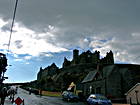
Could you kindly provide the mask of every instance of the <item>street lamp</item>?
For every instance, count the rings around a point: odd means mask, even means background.
[[[92,86],[89,87],[90,91],[90,95],[92,92]]]

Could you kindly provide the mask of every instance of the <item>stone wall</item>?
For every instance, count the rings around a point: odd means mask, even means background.
[[[85,64],[89,63],[96,64],[100,63],[101,64],[114,64],[114,60],[113,53],[112,51],[106,53],[106,56],[104,58],[100,59],[100,52],[98,51],[93,52],[93,53],[90,51],[89,50],[80,54],[79,55],[79,50],[75,49],[74,51],[73,49],[73,57],[72,61],[70,61],[65,58],[64,57],[63,68],[75,65],[81,64]]]
[[[140,83],[136,85],[135,85],[133,89],[126,95],[127,103],[136,104],[138,104],[139,103],[140,105]]]

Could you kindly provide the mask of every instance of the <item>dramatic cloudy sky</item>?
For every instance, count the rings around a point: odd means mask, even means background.
[[[139,64],[140,62],[140,5],[140,0],[19,0],[15,22],[11,42],[10,51],[8,55],[8,64],[13,66],[8,66],[6,74],[9,78],[6,82],[23,82],[28,81],[35,80],[38,71],[41,66],[46,67],[52,63],[55,62],[57,66],[61,67],[63,59],[65,55],[68,59],[72,59],[72,49],[78,48],[81,52],[89,49],[93,52],[96,50],[100,51],[101,56],[105,56],[107,51],[113,50],[115,61],[117,63],[133,63]],[[7,53],[7,47],[10,31],[9,33],[12,18],[15,0],[0,0],[0,52]]]

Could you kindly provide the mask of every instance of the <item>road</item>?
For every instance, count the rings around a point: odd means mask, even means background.
[[[15,97],[16,100],[17,97],[21,97],[19,98],[24,99],[24,105],[87,105],[82,102],[69,102],[63,101],[61,97],[54,97],[42,96],[40,97],[39,95],[35,95],[33,94],[29,95],[29,92],[20,88],[18,89],[18,93]],[[5,105],[16,105],[14,104],[13,104],[9,101],[8,96],[5,101]],[[112,104],[115,105],[130,105],[128,104]]]
[[[29,95],[29,92],[20,88],[18,89],[18,93],[15,97],[15,99],[18,97],[22,98],[23,100],[24,98],[24,102],[25,104],[23,105],[86,105],[82,102],[69,102],[63,101],[61,97],[54,97],[42,96],[40,97],[39,95],[35,95],[33,94]]]

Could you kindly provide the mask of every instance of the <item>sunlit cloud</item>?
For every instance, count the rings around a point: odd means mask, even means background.
[[[53,57],[53,55],[51,54],[45,54],[46,57]]]
[[[8,22],[3,21],[2,17],[1,19],[0,17],[0,28],[7,24]]]
[[[104,57],[108,51],[112,50],[114,54],[114,58],[115,62],[128,63],[135,63],[140,64],[140,40],[140,16],[139,12],[140,8],[140,0],[127,0],[127,2],[120,0],[58,0],[41,0],[41,2],[38,0],[23,0],[19,2],[19,3],[14,24],[10,47],[9,56],[10,60],[16,60],[16,64],[19,63],[31,63],[24,67],[20,67],[24,65],[19,65],[18,68],[23,69],[33,63],[34,69],[39,66],[44,64],[46,66],[51,63],[55,61],[61,65],[59,60],[56,60],[55,56],[56,52],[61,59],[61,54],[66,54],[66,52],[71,52],[69,55],[72,54],[72,50],[76,48],[81,49],[81,51],[85,51],[89,49],[93,52],[96,50],[100,51],[101,57]],[[7,53],[8,43],[9,39],[11,22],[12,18],[12,7],[16,3],[12,0],[0,0],[0,51],[3,53]],[[28,75],[28,79],[32,76]],[[29,68],[32,70],[33,66]],[[38,63],[36,66],[36,61]],[[36,5],[38,6],[36,9]],[[61,61],[62,63],[63,57]],[[49,59],[48,61],[45,59]]]
[[[23,61],[23,59],[14,59],[14,61],[21,62],[19,61]]]
[[[28,64],[27,65],[31,63],[27,62],[24,64]]]
[[[13,30],[14,30],[12,35],[10,47],[10,52],[11,52],[15,54],[28,54],[32,56],[39,56],[40,53],[45,52],[56,52],[67,51],[67,49],[57,46],[54,45],[48,42],[47,43],[47,35],[52,35],[51,34],[51,32],[54,28],[54,27],[50,25],[48,26],[51,31],[47,32],[49,33],[37,33],[30,29],[27,29],[24,25],[17,23],[15,23]],[[1,36],[4,39],[0,41],[1,45],[0,43],[0,48],[2,49],[6,49],[7,47],[8,37],[9,39],[8,34],[10,33],[1,30],[0,32]],[[2,20],[0,21],[3,22],[4,25],[4,22]],[[51,36],[48,36],[49,37]]]
[[[33,57],[31,56],[25,56],[24,58],[25,60],[29,60]]]

